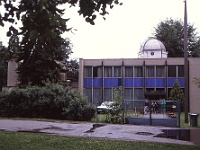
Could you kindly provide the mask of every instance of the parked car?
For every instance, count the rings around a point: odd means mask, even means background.
[[[108,111],[113,109],[117,106],[119,105],[115,102],[113,101],[106,101],[104,102],[99,106],[97,106],[97,111],[98,115],[100,113],[107,113]]]

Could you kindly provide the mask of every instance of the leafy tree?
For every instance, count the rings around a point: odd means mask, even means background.
[[[112,9],[114,6],[115,5],[121,5],[123,4],[119,1],[121,0],[56,0],[48,2],[56,6],[64,4],[69,4],[70,7],[77,7],[79,8],[78,13],[84,17],[86,21],[93,25],[95,24],[94,21],[96,19],[97,15],[97,13],[105,18],[105,15],[109,14],[108,13],[108,9]],[[37,4],[41,2],[45,2],[47,0],[19,0],[20,4],[20,5],[19,8],[17,4],[16,4],[16,0],[0,0],[0,6],[4,4],[5,12],[3,16],[1,12],[0,15],[0,25],[3,26],[6,24],[3,22],[7,22],[14,23],[15,21],[14,17],[15,15],[18,19],[20,18],[19,13],[16,13],[18,9],[22,9],[20,7],[21,5],[25,4],[26,6],[30,7],[30,4]],[[10,31],[13,32],[14,30],[13,26],[11,26]],[[26,5],[27,1],[29,3]]]
[[[184,23],[180,20],[166,19],[165,21],[161,21],[155,28],[155,32],[154,34],[156,38],[163,42],[165,46],[168,53],[168,57],[184,57]],[[188,56],[193,57],[199,57],[200,55],[200,39],[198,35],[197,37],[196,27],[195,29],[193,25],[188,24]]]
[[[182,107],[184,104],[183,99],[184,101],[184,95],[183,91],[180,87],[178,80],[176,80],[170,92],[169,99],[172,100],[179,100],[181,104]]]
[[[9,42],[8,50],[9,52],[9,56],[10,58],[9,59],[17,58],[17,54],[18,54],[20,48],[18,47],[20,46],[19,43],[19,37],[15,34],[14,34],[10,37]]]
[[[56,61],[63,61],[68,58],[71,53],[70,41],[62,38],[61,36],[64,32],[72,30],[71,28],[67,28],[66,24],[69,19],[63,19],[62,17],[64,10],[58,8],[58,6],[64,4],[68,4],[72,7],[79,7],[78,13],[84,17],[87,22],[93,25],[96,18],[97,11],[100,15],[104,16],[109,13],[107,11],[109,5],[111,9],[115,5],[121,4],[118,0],[56,0],[52,1],[46,0],[20,0],[19,3],[9,0],[1,0],[0,5],[4,5],[5,11],[3,16],[0,12],[0,25],[4,26],[4,22],[17,23],[17,20],[21,20],[22,26],[19,31],[12,26],[9,29],[7,36],[18,35],[22,36],[18,50],[15,59],[19,62],[18,72],[21,85],[27,85],[28,83],[34,85],[42,85],[43,80],[55,81],[56,82],[60,80],[60,71],[62,70],[61,66]]]
[[[79,64],[77,60],[76,59],[72,59],[66,62],[66,69],[67,79],[77,81],[78,80],[79,70]]]

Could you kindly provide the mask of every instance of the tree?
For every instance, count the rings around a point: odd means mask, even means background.
[[[78,81],[79,69],[79,64],[77,60],[76,59],[72,59],[66,62],[66,69],[67,79],[69,80]]]
[[[161,21],[155,28],[155,32],[154,34],[156,38],[163,42],[165,46],[168,53],[168,57],[184,57],[184,23],[180,20],[166,19],[165,21]],[[200,55],[200,38],[198,35],[197,37],[196,27],[195,29],[193,25],[188,24],[188,56],[191,57],[199,57]]]
[[[181,104],[181,106],[184,106],[184,101],[183,103],[184,98],[184,94],[182,89],[180,87],[178,80],[176,80],[170,92],[170,94],[168,99],[173,100],[179,100]]]
[[[78,13],[84,17],[86,21],[93,25],[94,25],[94,21],[96,18],[98,13],[105,18],[104,16],[108,14],[109,14],[107,9],[111,9],[115,6],[113,5],[121,5],[123,4],[119,1],[121,0],[54,0],[53,2],[49,2],[55,5],[56,6],[64,4],[69,4],[71,8],[72,7],[77,7],[79,8]],[[0,26],[4,26],[5,25],[4,22],[8,22],[13,23],[15,22],[14,16],[18,17],[18,21],[20,17],[19,15],[21,14],[15,12],[19,9],[22,9],[19,7],[18,9],[17,3],[16,5],[16,0],[0,0],[0,6],[4,4],[5,12],[3,16],[0,12]],[[29,1],[29,3],[36,4],[46,0],[19,0],[19,1],[21,4],[26,3]],[[14,31],[14,29],[11,25],[10,31]],[[26,5],[29,6],[31,5]]]
[[[15,59],[19,62],[18,72],[20,84],[23,85],[31,84],[34,85],[42,85],[44,80],[55,81],[60,81],[60,73],[62,69],[58,62],[59,61],[63,61],[68,58],[71,53],[70,41],[62,38],[61,36],[63,33],[71,30],[71,28],[67,28],[66,24],[69,19],[63,19],[62,17],[64,10],[59,9],[58,6],[64,4],[68,4],[72,7],[80,6],[78,13],[84,17],[87,22],[94,25],[94,21],[96,18],[97,11],[100,15],[104,16],[109,13],[107,11],[109,5],[111,9],[115,5],[121,5],[118,0],[56,0],[52,1],[46,0],[20,0],[19,3],[9,0],[1,0],[0,5],[4,5],[5,10],[5,14],[3,16],[0,12],[0,25],[4,27],[4,22],[17,23],[17,20],[21,20],[22,26],[19,31],[12,26],[8,29],[7,36],[17,35],[22,36],[22,40],[20,41],[19,50],[17,51]]]
[[[67,20],[62,18],[63,10],[58,9],[57,4],[53,1],[44,0],[36,1],[27,1],[23,0],[20,4],[18,13],[21,15],[21,20],[23,25],[21,29],[22,40],[20,44],[20,48],[17,54],[17,62],[20,62],[17,70],[19,79],[21,85],[25,85],[29,84],[34,85],[43,85],[43,81],[48,80],[52,82],[58,82],[60,79],[60,74],[62,67],[56,62],[65,60],[71,52],[69,41],[66,40],[61,37],[61,34],[68,30],[66,24]]]

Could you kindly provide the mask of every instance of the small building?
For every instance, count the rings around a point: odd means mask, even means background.
[[[104,101],[113,100],[114,91],[121,87],[124,99],[141,100],[145,100],[145,94],[148,95],[148,93],[162,93],[155,96],[155,99],[168,99],[171,88],[177,79],[181,87],[184,91],[184,58],[167,58],[167,53],[164,44],[160,41],[154,38],[149,38],[142,44],[139,53],[139,58],[128,58],[112,59],[114,58],[106,59],[86,59],[80,58],[79,63],[79,89],[83,95],[87,96],[89,101],[96,105],[100,104]],[[192,81],[194,77],[200,77],[200,58],[188,58],[189,66],[189,106],[190,112],[196,113],[200,113],[200,100],[199,90],[196,85]]]

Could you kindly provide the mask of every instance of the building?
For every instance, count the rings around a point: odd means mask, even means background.
[[[167,99],[170,91],[175,81],[178,80],[180,86],[184,91],[184,58],[167,58],[167,53],[165,47],[162,42],[154,38],[148,38],[141,46],[141,48],[138,54],[139,58],[122,59],[84,59],[80,58],[79,63],[79,89],[84,95],[88,97],[88,100],[96,105],[100,104],[104,101],[113,100],[113,95],[115,90],[122,87],[122,91],[124,99],[141,100],[145,100],[145,94],[154,93],[154,99]],[[194,77],[200,77],[200,58],[188,58],[189,66],[189,108],[190,112],[195,113],[200,113],[200,96],[199,91],[200,91],[197,87],[192,81]]]

